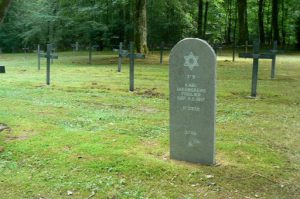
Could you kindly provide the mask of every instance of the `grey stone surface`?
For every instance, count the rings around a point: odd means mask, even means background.
[[[204,164],[210,165],[215,163],[215,112],[216,96],[215,92],[216,84],[216,56],[212,48],[205,41],[198,39],[188,38],[177,43],[170,53],[170,67],[169,71],[170,85],[170,155],[172,159]]]

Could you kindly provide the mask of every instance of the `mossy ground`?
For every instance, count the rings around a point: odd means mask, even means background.
[[[45,86],[45,59],[41,71],[37,71],[36,54],[28,54],[26,59],[23,54],[0,54],[1,64],[6,66],[7,74],[0,74],[0,122],[10,127],[0,133],[0,198],[161,198],[300,198],[300,54],[278,55],[277,64],[276,79],[270,80],[270,61],[266,60],[260,62],[259,70],[258,95],[256,99],[249,98],[250,93],[252,60],[238,59],[233,63],[229,54],[218,57],[217,88],[217,166],[205,166],[170,160],[169,156],[168,95],[168,60],[166,56],[163,65],[159,65],[158,53],[150,54],[146,60],[137,60],[136,67],[136,92],[128,92],[128,60],[123,66],[123,72],[117,73],[117,55],[107,52],[96,53],[92,65],[88,65],[88,54],[84,52],[74,53],[59,53],[59,59],[54,61],[51,71],[51,86]]]

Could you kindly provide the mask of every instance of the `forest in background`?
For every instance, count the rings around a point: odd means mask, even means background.
[[[269,46],[275,40],[283,47],[300,47],[300,8],[298,0],[193,0],[72,0],[11,0],[11,5],[3,22],[0,26],[0,48],[6,52],[15,52],[27,47],[34,49],[37,44],[55,43],[60,50],[71,49],[71,45],[77,42],[83,47],[91,43],[100,45],[101,49],[116,46],[120,42],[124,42],[126,46],[131,41],[135,41],[138,52],[145,52],[157,48],[161,42],[170,47],[185,37],[196,37],[204,39],[213,44],[232,45],[234,41],[239,44],[243,44],[247,41],[251,42],[259,37],[262,45]]]

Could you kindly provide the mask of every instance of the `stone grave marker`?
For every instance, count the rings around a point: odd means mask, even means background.
[[[181,41],[174,46],[170,55],[169,83],[170,89],[170,156],[172,159],[210,165],[215,164],[215,116],[216,96],[215,92],[216,84],[216,56],[214,51],[210,45],[204,40],[191,38],[188,38]]]

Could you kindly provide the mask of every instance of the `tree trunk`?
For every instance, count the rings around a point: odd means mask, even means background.
[[[138,53],[142,53],[146,54],[148,53],[147,38],[147,21],[146,12],[147,14],[146,8],[147,0],[136,0],[136,19],[135,34],[135,42],[137,50]]]
[[[2,0],[0,4],[0,23],[2,23],[7,12],[12,0]]]
[[[279,12],[278,4],[278,0],[272,0],[272,30],[273,34],[272,37],[272,41],[277,41],[278,43],[280,42],[279,38],[279,34],[278,17],[278,10]]]
[[[245,0],[237,0],[238,14],[239,32],[238,39],[238,43],[241,44],[245,44],[246,40],[247,42],[249,37],[248,29],[247,12],[247,1]]]
[[[286,44],[286,30],[285,26],[286,16],[286,12],[287,12],[285,8],[285,5],[284,0],[282,0],[281,8],[282,12],[281,24],[282,40],[282,45],[285,46]]]
[[[297,44],[297,48],[300,49],[300,18],[299,16],[296,22],[297,26],[296,24],[296,34]]]
[[[259,0],[258,3],[259,8],[258,15],[259,29],[260,43],[263,44],[265,43],[265,39],[264,24],[264,0]]]
[[[199,0],[198,5],[198,36],[199,38],[203,38],[203,34],[202,34],[203,32],[203,28],[202,30],[203,24],[203,0]]]
[[[236,37],[237,23],[237,17],[238,19],[237,14],[237,5],[235,2],[234,9],[234,21],[233,36],[233,44],[235,48],[236,42]]]
[[[267,6],[266,7],[266,25],[265,29],[266,27],[266,33],[268,34],[264,35],[268,37],[265,37],[265,43],[269,45],[273,42],[271,42],[272,38],[272,31],[271,20],[272,16],[270,15],[272,14],[271,9],[271,3],[270,1],[266,1]]]
[[[233,9],[232,0],[228,0],[227,5],[228,3],[228,10],[227,8],[228,16],[228,24],[226,34],[226,43],[230,44],[231,43],[231,39],[232,23],[232,13]]]
[[[208,11],[209,3],[210,2],[206,1],[205,6],[204,21],[203,36],[204,39],[206,39],[206,35],[207,25],[207,21]]]

